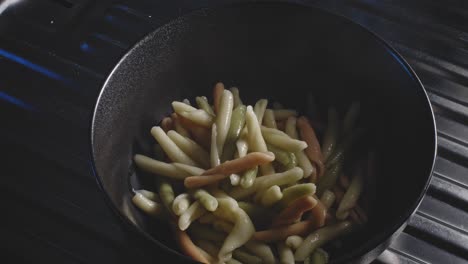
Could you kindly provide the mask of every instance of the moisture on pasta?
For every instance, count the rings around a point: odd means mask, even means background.
[[[327,248],[340,246],[336,240],[368,222],[366,196],[363,188],[365,179],[370,173],[371,154],[351,155],[363,130],[358,124],[359,103],[353,103],[342,119],[335,108],[329,107],[327,120],[320,125],[320,120],[311,121],[294,109],[286,109],[279,103],[260,98],[254,105],[245,105],[237,88],[226,89],[222,83],[217,83],[214,88],[212,102],[204,96],[195,97],[194,105],[187,99],[172,102],[173,113],[151,129],[150,133],[155,139],[154,153],[150,155],[135,154],[134,160],[138,168],[156,177],[156,185],[134,191],[133,203],[141,210],[151,216],[167,220],[171,225],[182,252],[201,263],[328,263]]]

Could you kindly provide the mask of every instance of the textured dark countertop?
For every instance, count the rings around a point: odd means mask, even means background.
[[[0,135],[1,167],[0,202],[3,220],[0,226],[0,251],[6,258],[4,263],[30,262],[67,263],[122,263],[130,261],[141,263],[159,263],[164,259],[160,252],[125,230],[104,202],[90,166],[89,143],[89,126],[94,103],[106,76],[120,57],[141,37],[172,18],[196,8],[210,6],[221,1],[184,1],[140,0],[100,1],[76,0],[24,0],[7,8],[0,17]],[[403,55],[420,77],[428,92],[435,111],[438,130],[439,153],[431,186],[419,209],[405,230],[377,262],[388,263],[468,263],[468,20],[468,2],[453,0],[402,0],[396,1],[378,0],[316,1],[300,1],[321,7],[343,15],[363,25],[388,41]]]

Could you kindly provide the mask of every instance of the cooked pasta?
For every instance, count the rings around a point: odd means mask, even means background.
[[[295,153],[299,167],[303,168],[304,174],[304,178],[307,178],[311,176],[315,169],[312,164],[308,157],[306,155],[304,151],[300,151]],[[294,139],[298,139],[299,138],[298,133],[296,128],[297,126],[297,118],[295,117],[289,117],[286,122],[285,127],[285,131],[287,135]]]
[[[190,138],[190,134],[188,130],[183,126],[182,126],[180,117],[175,113],[174,112],[171,116],[170,120],[174,130],[181,135],[185,137]],[[172,131],[171,130],[170,126],[169,129],[166,124],[166,128],[164,122],[161,122],[161,126],[166,133],[170,131]]]
[[[219,108],[219,112],[217,114],[216,118],[217,136],[216,140],[219,154],[223,152],[224,146],[228,133],[232,115],[233,107],[233,98],[232,93],[228,90],[224,90],[221,99]]]
[[[259,124],[262,124],[264,115],[268,104],[268,100],[264,99],[259,99],[261,100],[258,100],[253,109],[256,116]]]
[[[173,162],[177,162],[182,163],[193,166],[197,166],[196,162],[194,161],[177,146],[166,134],[160,127],[156,126],[151,129],[151,133],[158,142],[168,156]]]
[[[271,206],[282,199],[283,195],[282,191],[281,193],[281,189],[278,185],[274,185],[272,186],[261,193],[260,202],[260,204],[266,207],[270,207]]]
[[[133,196],[132,201],[136,206],[146,213],[153,216],[160,216],[163,210],[161,205],[158,203],[149,199],[141,193],[137,193]]]
[[[259,122],[257,117],[253,111],[253,107],[249,106],[248,105],[246,113],[246,126],[248,130],[248,137],[247,135],[249,148],[252,151],[267,152],[268,150],[264,139],[261,132]],[[271,164],[265,164],[260,167],[261,172],[265,175],[272,174],[273,172],[273,168]]]
[[[217,125],[215,124],[213,124],[211,133],[211,140],[210,159],[211,167],[215,167],[219,165],[220,163],[219,150],[217,142]]]
[[[199,108],[204,110],[204,111],[213,116],[215,115],[215,114],[212,108],[209,104],[208,99],[204,96],[199,96],[201,97],[196,97],[196,102]]]
[[[189,208],[181,215],[180,216],[178,222],[178,227],[183,231],[187,229],[193,221],[202,216],[202,215],[206,213],[206,210],[199,201],[195,201],[195,202],[191,204]]]
[[[188,165],[181,163],[173,163],[174,166],[179,169],[185,172],[190,174],[191,175],[200,175],[204,173],[206,171],[202,169],[194,166]]]
[[[302,116],[297,120],[297,124],[299,131],[300,136],[307,144],[307,148],[304,150],[309,159],[314,165],[315,169],[311,177],[311,180],[314,181],[321,177],[324,172],[323,155],[314,130],[310,122],[306,117]]]
[[[205,150],[198,144],[194,141],[189,138],[185,137],[177,132],[172,130],[166,133],[172,141],[185,153],[204,168],[210,167],[209,157],[209,153]]]
[[[294,256],[292,249],[286,245],[284,241],[280,241],[282,242],[278,242],[277,246],[277,250],[279,255],[279,259],[281,264],[293,264],[295,263]]]
[[[277,126],[275,118],[274,111],[271,109],[266,109],[264,115],[263,123],[266,127],[271,128],[277,129]]]
[[[317,135],[310,120],[293,109],[288,109],[276,102],[270,107],[267,99],[259,99],[254,106],[244,104],[237,87],[227,90],[222,82],[214,86],[212,106],[206,96],[195,97],[196,105],[191,105],[188,99],[172,102],[173,113],[161,121],[160,126],[154,126],[150,131],[156,142],[154,155],[135,154],[133,159],[138,169],[155,176],[157,185],[153,193],[152,188],[133,190],[132,201],[137,209],[149,215],[170,222],[182,252],[196,260],[205,263],[280,263],[284,264],[307,263],[328,263],[327,243],[366,223],[369,217],[360,201],[364,186],[362,168],[348,164],[349,153],[364,131],[358,122],[360,103],[354,102],[341,120],[337,108],[329,107],[325,134]],[[365,167],[367,175],[372,170]]]
[[[332,107],[330,107],[328,111],[328,125],[324,136],[322,145],[323,155],[324,160],[326,161],[329,156],[333,151],[336,146],[338,137],[339,129],[339,121],[338,114],[336,109]]]
[[[145,171],[162,176],[177,179],[183,179],[191,175],[185,171],[180,169],[173,164],[168,163],[156,160],[140,154],[136,154],[134,157],[134,160],[138,167]]]
[[[190,198],[189,194],[185,193],[182,193],[175,197],[175,198],[172,204],[172,209],[175,215],[179,216],[181,215],[189,208],[190,202],[189,198]]]
[[[262,263],[269,264],[274,264],[275,262],[275,258],[272,250],[269,245],[256,241],[248,241],[244,246],[246,249],[256,256],[260,257],[262,259]]]
[[[290,236],[285,240],[285,244],[292,249],[295,250],[302,244],[303,240],[304,239],[300,236],[295,235],[291,236]]]

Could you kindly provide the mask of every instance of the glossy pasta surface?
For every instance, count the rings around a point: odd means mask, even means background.
[[[217,83],[214,88],[212,101],[200,94],[191,105],[188,99],[172,102],[174,113],[163,119],[159,125],[153,127],[150,132],[163,152],[152,155],[135,154],[134,160],[138,168],[154,175],[157,185],[146,188],[156,191],[135,190],[133,204],[149,216],[166,219],[172,226],[182,252],[197,261],[207,263],[328,263],[327,247],[341,237],[362,227],[368,220],[367,212],[359,205],[364,198],[364,183],[371,158],[366,154],[357,158],[352,152],[363,130],[358,124],[360,103],[354,102],[343,116],[334,108],[330,107],[327,115],[326,128],[323,134],[316,133],[313,126],[320,120],[310,120],[294,109],[288,109],[277,103],[271,105],[267,98],[259,98],[254,105],[244,105],[239,88],[226,89],[222,83]]]

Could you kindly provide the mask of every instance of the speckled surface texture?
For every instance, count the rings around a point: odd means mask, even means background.
[[[90,145],[90,122],[97,97],[107,76],[122,56],[138,41],[150,32],[171,20],[194,9],[218,5],[234,1],[210,0],[195,1],[129,0],[69,0],[65,1],[22,1],[9,7],[0,17],[0,121],[0,148],[2,152],[2,177],[0,206],[6,212],[0,230],[0,253],[5,263],[161,263],[170,255],[158,250],[121,221],[110,209],[96,181],[91,164]],[[364,26],[388,41],[408,62],[417,73],[428,92],[435,114],[437,126],[438,152],[431,184],[418,210],[401,233],[384,253],[374,263],[407,263],[412,264],[441,263],[467,263],[468,249],[468,176],[468,64],[466,18],[468,14],[466,2],[457,0],[438,1],[434,0],[308,0],[301,3],[323,8],[346,17]],[[140,140],[148,140],[149,133]]]
[[[192,98],[196,95],[210,95],[212,85],[219,80],[238,86],[245,101],[253,103],[256,98],[265,97],[305,112],[307,94],[313,94],[319,102],[319,113],[325,115],[327,105],[336,105],[343,113],[353,100],[361,100],[363,111],[362,125],[370,127],[365,140],[361,143],[374,146],[381,160],[380,165],[375,212],[371,213],[369,226],[361,234],[345,240],[343,249],[332,252],[332,259],[342,263],[353,261],[367,262],[384,251],[381,247],[367,255],[368,251],[383,243],[404,223],[415,208],[428,184],[435,152],[435,130],[429,102],[417,78],[396,54],[381,41],[352,22],[316,9],[286,4],[246,4],[211,10],[203,10],[163,27],[147,37],[124,57],[105,84],[99,100],[93,124],[93,143],[97,174],[115,206],[143,230],[150,232],[157,239],[168,245],[167,227],[158,223],[156,228],[130,204],[129,170],[133,174],[131,156],[136,153],[149,154],[154,141],[149,134],[149,129],[167,115],[171,101]],[[145,175],[139,174],[134,183],[139,185]],[[410,151],[402,152],[401,145],[410,146]],[[146,189],[155,185],[150,181],[146,180]],[[405,132],[398,127],[406,127]],[[402,172],[401,167],[409,168]],[[402,180],[409,184],[401,185]]]

